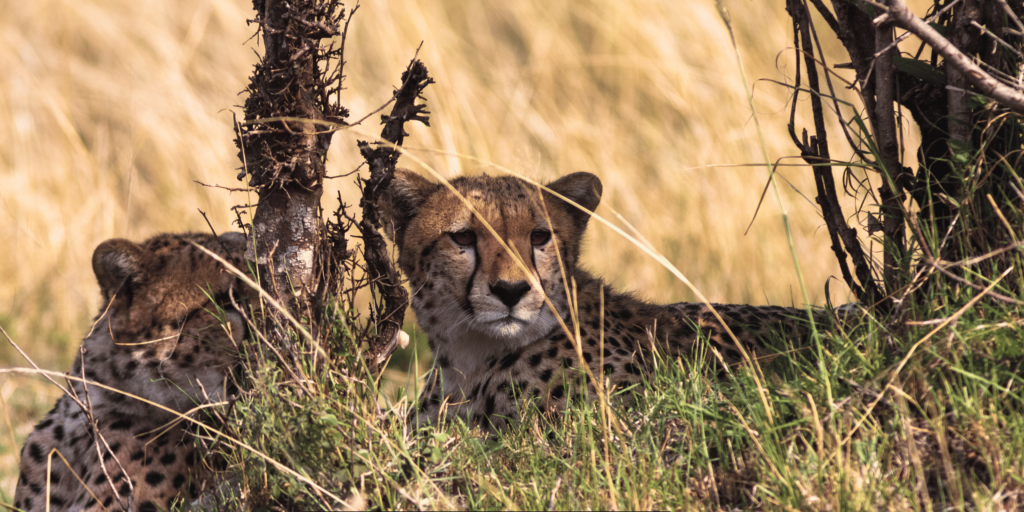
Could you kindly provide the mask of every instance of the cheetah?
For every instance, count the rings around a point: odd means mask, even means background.
[[[414,416],[417,425],[456,416],[489,432],[516,419],[525,400],[539,399],[545,410],[558,411],[584,391],[569,378],[586,364],[592,375],[617,388],[640,383],[652,363],[647,355],[656,346],[670,356],[693,357],[699,337],[704,337],[726,365],[742,361],[741,350],[705,303],[651,304],[627,293],[618,292],[579,265],[580,245],[591,214],[600,201],[603,186],[597,177],[587,172],[572,173],[546,185],[549,192],[516,177],[459,177],[445,187],[408,170],[399,170],[379,204],[385,231],[397,248],[399,266],[409,281],[412,292],[411,305],[434,353],[434,366],[427,375]],[[712,304],[739,341],[756,356],[766,354],[761,340],[778,336],[807,336],[808,310],[784,307]],[[816,323],[828,320],[824,310],[813,312]],[[592,379],[587,379],[586,397],[595,397]]]
[[[237,264],[245,248],[245,236],[236,232],[217,236],[191,233],[157,235],[139,244],[118,238],[101,243],[95,251],[91,263],[102,293],[104,306],[72,367],[67,391],[24,442],[14,505],[26,511],[93,510],[155,511],[169,509],[174,503],[196,498],[209,475],[188,424],[170,411],[186,414],[200,405],[224,400],[245,328],[244,318],[229,305],[243,299],[244,286],[193,243]]]

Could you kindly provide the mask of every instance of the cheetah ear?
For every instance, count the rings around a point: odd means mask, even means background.
[[[431,195],[439,189],[440,185],[432,182],[412,171],[400,168],[395,171],[394,177],[390,185],[378,202],[381,215],[381,223],[389,239],[398,243],[397,237],[401,238],[403,230],[416,215],[423,204]]]
[[[565,176],[547,185],[547,187],[592,212],[596,209],[600,201],[603,189],[600,179],[591,173],[583,172],[577,172]],[[564,204],[565,208],[575,221],[578,228],[581,232],[586,227],[591,215],[570,204]]]
[[[124,239],[111,239],[100,244],[94,252],[92,260],[93,269],[105,300],[109,302],[113,295],[126,285],[131,286],[144,270],[148,254],[140,245]]]

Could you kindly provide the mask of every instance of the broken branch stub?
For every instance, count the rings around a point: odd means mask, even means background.
[[[343,58],[340,46],[321,44],[321,40],[341,35],[340,23],[344,18],[343,4],[336,0],[256,0],[253,4],[258,16],[249,22],[259,24],[258,36],[262,35],[265,52],[251,76],[245,103],[245,121],[238,125],[236,142],[243,165],[238,180],[248,179],[248,183],[259,195],[245,258],[258,264],[262,287],[285,304],[306,300],[316,287],[314,263],[320,225],[319,210],[326,156],[334,130],[328,123],[343,123],[349,111],[331,99],[341,89]]]
[[[409,121],[418,121],[429,127],[428,112],[424,104],[416,104],[425,88],[434,82],[422,62],[414,58],[402,75],[402,85],[395,93],[395,104],[390,115],[381,115],[384,126],[381,137],[386,143],[370,143],[359,141],[358,146],[369,167],[370,174],[369,179],[360,179],[363,192],[361,203],[363,217],[359,225],[364,242],[364,255],[369,281],[376,293],[383,301],[383,307],[373,308],[377,334],[369,347],[368,362],[372,372],[380,372],[384,364],[397,347],[409,298],[395,265],[388,252],[385,240],[378,230],[380,226],[377,202],[392,180],[400,152],[391,145],[400,146],[408,134],[404,130],[404,124]]]

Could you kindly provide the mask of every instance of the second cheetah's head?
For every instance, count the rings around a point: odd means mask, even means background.
[[[237,265],[244,253],[246,241],[242,233],[226,233],[218,237],[202,234],[159,234],[139,244],[123,239],[108,240],[99,245],[93,254],[93,268],[101,288],[105,304],[92,335],[85,340],[86,354],[82,364],[92,379],[178,411],[184,411],[209,398],[214,400],[223,399],[222,384],[237,360],[238,346],[247,331],[244,318],[230,303],[244,304],[249,291],[237,278],[193,243],[202,247]],[[148,408],[147,413],[159,412]]]
[[[498,352],[527,344],[550,332],[559,322],[544,298],[549,299],[560,317],[566,317],[568,310],[564,276],[571,276],[577,261],[580,242],[591,214],[517,177],[472,176],[453,179],[450,187],[432,182],[409,170],[399,170],[380,204],[385,229],[399,250],[399,265],[410,281],[413,296],[412,305],[421,326],[430,336],[432,345],[458,344],[458,350],[485,353]],[[577,172],[550,183],[546,187],[592,212],[597,207],[603,190],[599,179],[591,173]]]

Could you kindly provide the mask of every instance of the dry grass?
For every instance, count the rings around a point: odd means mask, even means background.
[[[384,102],[416,46],[424,40],[421,56],[438,82],[426,94],[433,114],[430,129],[414,126],[410,146],[468,155],[544,179],[584,169],[602,178],[607,193],[600,212],[612,219],[618,211],[714,301],[786,304],[802,302],[776,202],[769,195],[750,234],[743,236],[768,175],[764,167],[733,165],[764,163],[727,33],[711,0],[693,3],[595,0],[571,2],[396,2],[367,0],[356,15],[349,43],[346,104],[357,118]],[[229,229],[229,205],[247,202],[247,196],[199,186],[193,180],[237,187],[231,116],[254,60],[246,19],[252,16],[250,1],[39,0],[31,2],[4,1],[0,26],[0,118],[0,237],[7,242],[0,254],[0,321],[44,368],[66,369],[99,299],[89,263],[93,247],[109,237],[141,238],[156,232],[207,229],[197,208],[206,211],[217,230]],[[749,77],[785,80],[793,65],[792,55],[781,55],[791,36],[783,2],[732,2],[734,25]],[[594,225],[584,262],[616,283],[660,301],[694,300],[692,295],[668,273],[608,229]],[[838,272],[815,206],[786,186],[783,195],[793,223],[795,242],[812,301],[824,303],[824,279]],[[753,89],[771,159],[795,154],[785,130],[787,89],[761,81]],[[0,390],[19,440],[55,395],[32,381],[0,379]],[[336,135],[328,167],[331,174],[347,173],[360,162],[353,133]],[[424,152],[420,156],[451,175],[488,170],[475,160]],[[9,433],[0,440],[0,496],[13,491],[16,457]],[[782,174],[808,197],[814,196],[808,168],[789,167]],[[349,179],[331,180],[323,205],[332,210],[336,188],[352,203],[356,197]],[[1,347],[0,364],[23,365],[8,347]],[[845,284],[832,282],[837,302],[847,300]],[[843,158],[850,151],[833,136],[833,154]],[[798,114],[798,126],[810,124]]]

